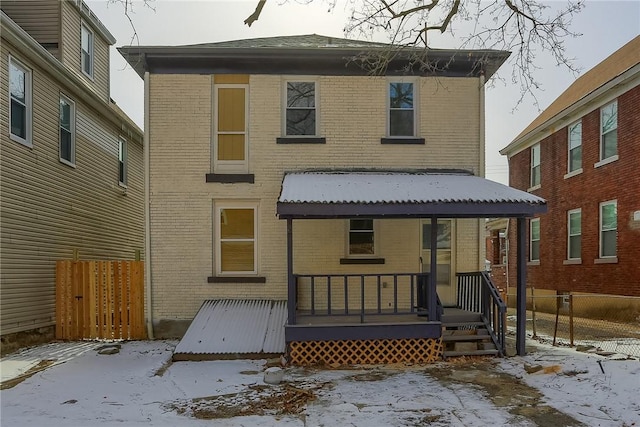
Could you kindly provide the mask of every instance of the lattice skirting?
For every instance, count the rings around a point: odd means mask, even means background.
[[[441,339],[387,339],[365,340],[344,340],[289,342],[289,359],[291,364],[302,366],[320,363],[344,365],[357,364],[387,364],[403,362],[414,363],[432,363],[442,359],[443,347]]]

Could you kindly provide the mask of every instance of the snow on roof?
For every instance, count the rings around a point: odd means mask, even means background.
[[[545,204],[545,200],[529,193],[483,178],[467,174],[455,173],[368,172],[304,172],[300,173],[287,173],[284,178],[279,203],[355,203],[359,204],[426,203],[510,203]]]

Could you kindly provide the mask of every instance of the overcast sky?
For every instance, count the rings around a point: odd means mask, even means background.
[[[208,0],[193,1],[179,0],[154,0],[152,4],[154,11],[135,2],[132,17],[141,45],[175,45],[205,43],[249,38],[316,33],[329,36],[342,37],[348,11],[340,1],[329,13],[326,1],[316,0],[307,5],[291,1],[272,0],[267,3],[259,19],[249,28],[242,22],[254,11],[257,0],[238,0],[230,1]],[[567,41],[568,53],[584,73],[640,33],[640,0],[624,1],[587,1],[585,9],[575,18],[572,29],[583,36]],[[510,81],[511,64],[506,62],[499,73],[506,83],[498,81],[486,91],[486,178],[508,184],[507,160],[497,152],[509,143],[540,113],[530,100],[513,111],[519,96],[519,87]],[[143,82],[113,47],[111,53],[111,96],[138,125],[143,128]],[[576,79],[567,69],[558,68],[549,56],[540,53],[538,66],[542,67],[535,76],[542,85],[542,90],[537,93],[540,108],[544,109]],[[132,44],[133,29],[123,12],[123,6],[114,0],[85,0],[117,40],[116,46]],[[429,38],[431,47],[452,48],[451,40]],[[548,2],[552,6],[557,6],[560,2]]]

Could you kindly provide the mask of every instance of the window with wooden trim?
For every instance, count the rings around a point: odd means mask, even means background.
[[[215,84],[214,89],[214,101],[215,107],[213,153],[213,165],[215,173],[248,173],[248,84]]]
[[[599,258],[617,257],[617,200],[600,203],[600,218],[599,225],[600,233]]]
[[[14,58],[9,57],[9,89],[10,95],[9,118],[9,133],[11,139],[27,146],[32,147],[32,71]]]
[[[581,259],[581,209],[576,209],[568,211],[567,226],[568,233],[567,248],[567,259],[573,260],[577,259]]]
[[[81,67],[84,74],[93,79],[94,71],[94,35],[87,25],[83,23],[81,25]]]
[[[216,270],[219,275],[257,274],[257,216],[258,208],[257,203],[237,202],[215,203],[215,227],[216,231],[215,246]]]
[[[59,158],[61,162],[68,164],[72,166],[75,165],[75,103],[65,96],[60,94],[59,117]]]
[[[540,261],[540,218],[530,219],[530,244],[529,261]]]
[[[578,121],[568,127],[568,172],[574,172],[582,168],[582,122]]]
[[[540,144],[536,144],[530,148],[531,162],[530,187],[538,187],[541,183],[541,165]]]
[[[286,81],[286,88],[285,134],[285,136],[317,136],[317,97],[316,82],[312,81]]]
[[[601,133],[600,160],[604,160],[612,157],[618,154],[617,145],[617,131],[618,121],[617,100],[608,104],[600,109]]]

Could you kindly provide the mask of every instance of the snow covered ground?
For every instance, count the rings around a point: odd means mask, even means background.
[[[504,426],[640,426],[640,364],[638,360],[599,356],[537,344],[534,351],[525,357],[498,359],[461,359],[425,366],[364,367],[348,369],[286,368],[283,383],[269,386],[263,382],[265,360],[245,360],[169,363],[175,343],[171,341],[123,342],[119,354],[101,355],[93,348],[64,362],[47,367],[13,387],[0,392],[2,426],[143,426],[345,426]],[[5,357],[0,364],[4,379],[10,375],[5,370]]]

